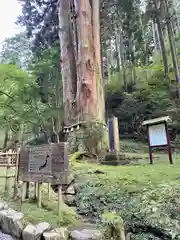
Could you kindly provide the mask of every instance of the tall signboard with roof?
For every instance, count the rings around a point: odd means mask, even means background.
[[[147,126],[148,132],[148,141],[149,153],[150,161],[151,165],[153,163],[152,154],[152,149],[154,148],[163,147],[167,147],[169,159],[170,164],[172,164],[173,163],[172,156],[170,139],[168,129],[168,122],[172,120],[168,117],[170,116],[165,116],[167,117],[162,117],[144,121],[142,125],[145,126]]]

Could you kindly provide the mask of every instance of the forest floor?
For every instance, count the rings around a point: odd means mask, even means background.
[[[72,163],[72,170],[75,175],[77,192],[76,197],[76,209],[68,206],[64,205],[62,214],[60,218],[56,215],[57,209],[57,196],[53,191],[51,201],[48,201],[48,193],[46,185],[44,185],[42,200],[43,204],[42,209],[38,209],[36,204],[32,201],[27,201],[23,204],[19,201],[13,202],[11,193],[8,200],[11,206],[17,210],[22,211],[25,215],[25,221],[33,223],[51,220],[52,226],[72,226],[80,224],[82,219],[78,214],[85,216],[93,220],[101,221],[103,212],[110,212],[114,211],[121,215],[124,220],[126,227],[132,232],[136,233],[134,239],[149,239],[149,234],[158,237],[153,239],[174,239],[173,236],[180,236],[180,197],[180,159],[178,154],[173,165],[168,164],[168,154],[154,154],[156,157],[153,165],[149,165],[147,148],[145,145],[137,144],[133,142],[129,143],[124,141],[120,148],[125,152],[131,154],[135,154],[144,159],[143,164],[132,166],[107,166],[87,163],[86,161],[76,161]],[[3,197],[4,184],[1,179],[0,186],[0,192]],[[100,170],[98,175],[96,170]],[[33,196],[33,191],[29,194]],[[127,151],[126,144],[129,148]]]
[[[114,211],[123,218],[128,231],[136,233],[134,240],[135,239],[155,239],[153,238],[149,238],[151,234],[160,237],[156,239],[175,239],[174,236],[180,236],[180,201],[179,197],[180,191],[180,173],[179,169],[180,165],[180,161],[170,166],[167,161],[162,158],[159,162],[152,165],[147,164],[136,166],[121,166],[115,167],[103,166],[98,166],[93,164],[81,163],[76,163],[74,167],[78,176],[79,190],[77,197],[78,209],[80,213],[89,215],[92,213],[91,217],[101,221],[102,215],[104,213]],[[105,174],[96,174],[95,170],[100,169]]]

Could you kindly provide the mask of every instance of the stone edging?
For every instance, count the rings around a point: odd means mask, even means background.
[[[49,223],[45,222],[40,223],[36,225],[28,224],[27,226],[23,226],[23,220],[24,214],[20,212],[18,212],[10,208],[9,208],[7,203],[3,201],[0,201],[0,228],[2,232],[1,234],[0,232],[0,239],[9,240],[43,240],[41,239],[48,240],[70,240],[68,239],[75,240],[96,240],[100,239],[100,235],[101,235],[99,231],[94,229],[88,229],[74,230],[70,233],[67,228],[63,228],[61,227],[56,229],[52,229],[51,225]],[[4,235],[7,234],[9,235]]]

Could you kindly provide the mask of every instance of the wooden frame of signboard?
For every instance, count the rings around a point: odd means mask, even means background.
[[[28,147],[21,148],[19,156],[19,162],[18,181],[23,181],[22,190],[22,203],[25,199],[26,193],[26,187],[27,183],[31,182],[35,182],[35,192],[34,196],[38,198],[38,207],[41,207],[41,189],[42,183],[45,183],[58,185],[58,214],[61,214],[59,209],[61,205],[62,200],[61,187],[62,185],[67,184],[68,178],[68,170],[69,166],[68,155],[68,143],[64,142],[59,143],[54,143]]]
[[[149,152],[150,164],[154,164],[153,163],[152,149],[155,148],[166,147],[168,151],[169,163],[172,164],[173,164],[172,154],[171,147],[171,143],[169,134],[168,129],[168,122],[172,120],[168,117],[170,116],[165,116],[167,117],[162,117],[144,121],[142,124],[143,126],[147,126],[148,134],[148,144]]]

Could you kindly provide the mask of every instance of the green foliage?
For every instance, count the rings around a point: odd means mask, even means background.
[[[110,222],[111,223],[118,219],[123,219],[126,231],[134,232],[136,234],[140,237],[141,233],[146,232],[149,236],[153,235],[162,239],[177,239],[180,234],[179,219],[180,212],[178,207],[180,203],[179,198],[180,191],[179,182],[179,172],[178,168],[179,164],[170,167],[167,162],[161,163],[166,159],[161,159],[160,163],[152,166],[148,165],[119,167],[109,167],[86,164],[76,164],[75,168],[77,173],[76,177],[77,181],[77,203],[79,212],[86,214],[104,223]],[[98,169],[104,172],[106,174],[97,175],[86,171],[91,168],[92,171]]]
[[[27,0],[23,0],[21,1],[22,7],[22,13],[20,17],[19,15],[18,23],[26,28],[28,37],[33,37],[34,41],[33,42],[33,52],[39,55],[41,54],[43,50],[50,46],[55,42],[57,43],[58,41],[58,33],[57,29],[58,23],[57,2],[57,0],[51,1],[52,0],[45,1]]]
[[[1,64],[0,69],[1,76],[0,77],[0,104],[1,108],[0,115],[1,127],[6,128],[11,130],[15,135],[20,134],[20,131],[23,127],[23,131],[33,131],[36,133],[42,132],[44,134],[48,135],[48,131],[52,128],[52,123],[51,119],[53,110],[50,106],[41,102],[39,98],[39,87],[36,82],[34,76],[27,73],[22,70],[15,65]]]
[[[106,151],[107,149],[107,128],[102,124],[93,122],[89,122],[80,127],[80,129],[74,131],[69,133],[68,137],[68,141],[70,145],[70,151],[71,153],[80,151],[81,152],[87,151],[88,152],[95,155],[99,155],[101,153],[102,155],[103,151]]]
[[[137,71],[139,80],[136,85],[135,89],[130,93],[124,93],[123,88],[119,85],[117,79],[106,85],[106,108],[108,116],[114,115],[118,117],[119,123],[119,131],[121,135],[127,134],[131,137],[137,138],[144,141],[144,130],[141,125],[144,120],[162,116],[167,115],[171,115],[174,121],[177,117],[174,111],[169,112],[170,109],[175,109],[175,104],[172,98],[172,93],[167,85],[164,80],[164,75],[162,66],[152,65],[151,67],[141,68],[137,68]],[[173,128],[178,129],[178,125],[174,125]]]
[[[32,56],[31,49],[31,42],[28,38],[27,40],[27,34],[26,32],[22,32],[18,34],[17,34],[10,38],[5,39],[3,43],[2,42],[2,46],[0,54],[0,62],[4,64],[15,64],[24,69],[26,69],[30,61]]]
[[[123,219],[115,213],[113,212],[107,212],[102,215],[102,220],[104,228],[103,235],[104,235],[104,239],[109,240],[107,239],[118,240],[125,240],[125,236],[124,225]]]
[[[2,124],[6,125],[7,124],[11,126],[15,124],[19,125],[21,121],[30,121],[29,117],[31,109],[28,103],[30,102],[32,91],[36,90],[36,85],[32,78],[28,76],[28,74],[17,67],[15,65],[1,64],[0,67],[0,98],[1,114],[1,118]]]
[[[38,96],[41,103],[47,109],[42,116],[43,116],[44,121],[43,125],[45,126],[44,128],[48,129],[49,133],[56,132],[60,132],[60,124],[63,118],[63,94],[61,74],[60,70],[59,57],[60,59],[59,52],[59,47],[55,45],[46,49],[42,53],[40,57],[34,57],[33,63],[28,67],[34,75],[38,86]]]

